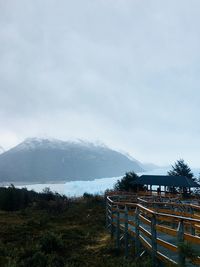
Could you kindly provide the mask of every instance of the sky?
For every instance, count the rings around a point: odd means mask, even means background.
[[[10,148],[28,137],[49,137],[58,138],[63,140],[82,139],[94,142],[101,142],[115,149],[127,152],[137,159],[143,162],[152,162],[159,165],[173,164],[176,159],[183,158],[193,167],[200,167],[199,157],[200,151],[200,125],[199,121],[200,113],[200,55],[199,51],[200,45],[200,0],[169,0],[165,1],[155,0],[41,0],[0,0],[0,145],[6,149]]]

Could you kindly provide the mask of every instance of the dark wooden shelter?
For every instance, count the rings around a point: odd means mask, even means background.
[[[141,185],[146,185],[148,190],[149,189],[152,190],[152,186],[158,186],[158,187],[161,192],[161,186],[165,187],[164,191],[173,191],[175,187],[182,188],[183,192],[187,191],[188,189],[190,192],[191,188],[195,188],[200,187],[200,184],[199,184],[193,180],[184,176],[178,176],[158,175],[141,175],[135,182],[136,184]]]

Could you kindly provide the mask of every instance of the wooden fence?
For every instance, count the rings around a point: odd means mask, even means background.
[[[125,252],[125,257],[129,255],[132,243],[134,247],[136,256],[139,257],[144,251],[149,253],[151,255],[153,266],[160,266],[160,264],[175,266],[200,266],[200,244],[200,239],[199,235],[200,231],[200,206],[193,204],[182,204],[179,199],[174,198],[172,202],[170,198],[163,197],[157,198],[131,194],[127,195],[114,194],[106,197],[106,212],[107,226],[110,230],[111,235],[115,240],[117,249],[119,249],[123,241]]]

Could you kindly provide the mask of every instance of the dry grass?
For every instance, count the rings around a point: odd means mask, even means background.
[[[121,253],[114,248],[114,244],[105,228],[105,211],[103,199],[94,197],[89,199],[83,199],[75,200],[67,204],[66,209],[60,213],[52,212],[36,207],[30,207],[22,211],[10,212],[1,212],[0,217],[0,267],[77,267],[111,267],[113,266],[117,267],[125,266],[123,267],[141,266],[138,264],[136,265],[133,258],[129,260],[124,260],[123,252]],[[53,235],[55,249],[50,247],[48,252],[42,250],[41,243],[47,242],[44,240],[49,236]],[[56,250],[57,242],[62,249]],[[46,245],[49,246],[48,241]]]

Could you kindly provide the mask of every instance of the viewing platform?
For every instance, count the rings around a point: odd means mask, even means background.
[[[117,250],[124,246],[125,257],[128,257],[133,249],[137,258],[142,257],[143,253],[148,253],[151,257],[153,266],[190,266],[188,267],[200,266],[200,207],[198,198],[191,198],[183,199],[181,194],[172,194],[164,192],[157,193],[158,192],[141,192],[135,193],[123,192],[113,192],[107,195],[106,200],[106,211],[107,227],[115,241]]]

